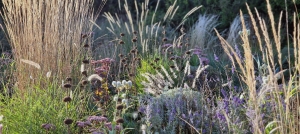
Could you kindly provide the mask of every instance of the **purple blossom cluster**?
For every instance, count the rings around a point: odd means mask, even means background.
[[[107,118],[103,116],[90,116],[84,121],[78,121],[76,122],[76,126],[82,129],[83,131],[88,132],[94,134],[102,134],[113,131],[113,130],[120,131],[122,128],[121,124],[118,124],[114,126],[114,130],[113,127],[113,126],[111,122],[109,122]]]

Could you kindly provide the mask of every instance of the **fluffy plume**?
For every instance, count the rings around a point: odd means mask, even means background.
[[[41,69],[40,65],[37,63],[29,60],[21,59],[21,62],[31,65],[38,69]]]

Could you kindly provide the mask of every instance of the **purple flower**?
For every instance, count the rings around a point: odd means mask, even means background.
[[[122,125],[116,125],[115,128],[116,130],[120,131],[122,127],[120,126]]]
[[[110,130],[112,130],[112,126],[111,122],[106,123],[104,125]]]
[[[161,48],[167,48],[171,46],[173,46],[173,44],[165,44],[161,46],[163,47]]]
[[[44,129],[49,131],[50,130],[54,130],[55,128],[56,127],[52,124],[46,123],[47,124],[42,124],[42,128],[44,128]],[[1,123],[0,130],[0,134],[1,134],[2,126],[2,125]]]
[[[90,116],[88,119],[88,121],[93,122],[106,122],[108,119],[106,117],[98,116]]]
[[[219,56],[218,58],[216,54],[214,54],[214,58],[216,62],[219,62]]]

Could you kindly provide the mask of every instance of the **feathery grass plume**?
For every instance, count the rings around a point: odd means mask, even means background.
[[[217,27],[215,26],[218,26],[218,21],[217,23],[218,17],[217,15],[199,15],[199,19],[198,20],[194,25],[190,33],[191,38],[190,39],[190,43],[192,48],[198,47],[202,50],[208,50],[213,49],[218,46],[215,45],[218,38],[211,33],[213,33],[213,29]]]
[[[93,18],[93,11],[92,4],[93,0],[82,0],[78,1],[72,0],[50,0],[52,1],[44,0],[15,1],[7,0],[3,0],[3,11],[1,15],[4,21],[11,46],[14,51],[14,57],[16,61],[32,63],[22,59],[29,59],[41,65],[41,67],[35,66],[41,69],[41,71],[34,70],[19,62],[16,62],[16,70],[15,75],[19,83],[18,85],[21,90],[26,88],[22,88],[28,85],[28,79],[27,77],[30,73],[34,77],[42,76],[38,73],[51,70],[53,75],[57,75],[59,78],[63,78],[70,73],[70,66],[75,63],[74,61],[84,54],[83,53],[76,44],[81,44],[81,33],[86,32],[91,29],[92,25],[88,22]]]
[[[174,83],[175,85],[175,83],[171,77],[168,72],[162,64],[161,67],[161,68],[165,74],[165,75],[170,83],[173,85]],[[172,86],[172,87],[173,87],[174,86]]]
[[[97,74],[93,74],[88,77],[88,81],[97,80],[102,81],[102,77],[101,77]]]
[[[192,88],[195,88],[196,87],[196,83],[198,78],[203,71],[209,67],[209,65],[204,65],[206,66],[201,67],[203,66],[199,66],[196,72],[195,77],[192,84]]]
[[[20,61],[24,63],[28,64],[35,67],[36,68],[40,70],[41,68],[39,64],[35,62],[29,60],[21,59]]]

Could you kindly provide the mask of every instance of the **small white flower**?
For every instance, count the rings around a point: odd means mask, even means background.
[[[125,93],[121,95],[122,98],[126,98],[126,94]]]
[[[118,96],[114,96],[113,100],[117,102],[118,100]]]
[[[98,112],[99,111],[103,110],[101,108],[97,108]]]
[[[116,89],[117,88],[118,88],[122,86],[122,83],[119,81],[117,81]]]
[[[147,128],[147,127],[144,123],[141,127],[141,130],[146,130]]]
[[[124,85],[126,85],[127,81],[125,80],[123,80],[122,83]]]
[[[130,88],[132,87],[132,81],[129,80],[127,83]]]
[[[4,116],[2,115],[0,115],[0,121],[2,121]]]
[[[134,120],[137,119],[138,115],[138,112],[134,112],[133,111],[132,116]]]
[[[122,99],[122,103],[126,105],[127,108],[129,106],[128,99]]]
[[[48,73],[47,71],[46,77],[49,78],[50,78],[51,74],[51,71],[49,71]]]
[[[117,82],[115,81],[113,81],[112,84],[113,87],[116,87],[117,86]]]

